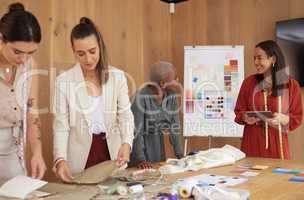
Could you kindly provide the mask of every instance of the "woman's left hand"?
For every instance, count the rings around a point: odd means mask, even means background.
[[[270,125],[274,126],[278,126],[280,124],[284,126],[288,124],[289,122],[289,116],[281,113],[274,113],[273,116],[273,118],[267,119],[267,121]]]
[[[31,162],[31,166],[32,178],[38,179],[42,179],[45,173],[46,169],[46,165],[42,156],[43,155],[38,154],[34,154],[32,157]]]
[[[123,143],[120,148],[118,153],[117,160],[116,162],[119,167],[123,165],[129,161],[130,157],[131,146],[129,144],[125,143]]]

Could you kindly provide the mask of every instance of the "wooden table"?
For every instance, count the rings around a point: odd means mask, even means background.
[[[205,173],[230,176],[238,176],[240,174],[229,172],[238,165],[248,163],[256,165],[266,165],[270,167],[264,170],[255,171],[261,173],[255,177],[246,177],[248,180],[248,182],[235,186],[234,188],[245,189],[250,191],[250,200],[304,200],[304,183],[291,182],[287,180],[295,175],[289,174],[275,174],[271,172],[275,168],[280,168],[297,169],[304,170],[304,162],[293,161],[287,160],[284,161],[275,159],[251,158],[247,158],[233,165],[209,169],[206,169],[195,172],[191,172],[181,173],[173,175],[168,175],[167,178],[171,181],[181,178],[198,175]],[[75,194],[76,198],[71,196],[71,199],[90,199],[90,197],[86,198],[86,194],[79,192],[83,186],[69,185],[64,186],[73,189],[77,189],[78,194]],[[66,189],[58,185],[58,189],[53,187],[50,192],[61,192]],[[94,189],[87,186],[84,187],[88,187],[86,191],[93,191]],[[1,198],[0,196],[0,200],[9,199],[7,198]],[[53,199],[49,197],[46,200]]]
[[[254,158],[247,158],[233,165],[222,167],[201,170],[197,172],[190,172],[174,175],[167,176],[172,180],[185,177],[197,175],[204,173],[209,173],[220,175],[234,176],[238,176],[239,174],[230,172],[232,169],[241,164],[250,163],[256,165],[266,165],[270,168],[263,170],[251,170],[249,171],[259,172],[260,174],[254,177],[244,177],[248,179],[248,181],[242,184],[232,187],[234,188],[250,190],[250,200],[304,200],[304,183],[292,182],[287,180],[295,175],[289,174],[275,174],[271,171],[276,168],[280,168],[295,169],[304,170],[304,162],[295,161],[287,160],[272,159]]]

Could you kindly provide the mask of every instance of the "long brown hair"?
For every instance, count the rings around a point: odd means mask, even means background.
[[[75,39],[82,39],[87,37],[93,35],[95,36],[98,44],[99,50],[99,60],[97,64],[97,68],[98,72],[100,75],[101,84],[105,84],[107,82],[109,75],[108,62],[107,53],[104,41],[101,33],[90,19],[86,17],[82,17],[80,20],[79,24],[76,25],[72,30],[70,37],[71,42],[72,46]]]

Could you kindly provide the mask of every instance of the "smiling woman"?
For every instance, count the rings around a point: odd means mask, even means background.
[[[26,174],[24,158],[24,144],[28,139],[32,155],[30,163],[31,167],[32,177],[41,179],[45,173],[46,167],[42,155],[40,136],[40,125],[38,116],[31,111],[36,105],[36,98],[34,95],[34,91],[31,86],[31,80],[22,81],[25,75],[29,74],[34,67],[34,62],[31,57],[37,51],[41,38],[41,32],[39,24],[35,16],[24,9],[23,5],[19,3],[11,4],[8,12],[4,14],[0,20],[0,96],[1,100],[0,107],[1,112],[0,117],[0,182],[21,174]]]
[[[254,61],[257,73],[248,77],[244,80],[239,93],[235,108],[235,112],[236,116],[235,121],[240,124],[244,125],[244,132],[242,141],[241,150],[245,152],[246,156],[290,159],[288,139],[287,133],[297,128],[301,123],[303,114],[300,88],[298,82],[287,74],[285,60],[280,48],[275,41],[268,40],[257,44],[255,48]],[[247,111],[270,111],[274,113],[272,118],[262,118],[255,116],[249,116]]]

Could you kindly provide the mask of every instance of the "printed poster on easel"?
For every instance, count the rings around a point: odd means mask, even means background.
[[[184,96],[183,105],[184,110],[183,131],[184,136],[201,136],[224,137],[242,137],[243,131],[243,126],[238,125],[234,121],[235,116],[234,109],[240,87],[244,78],[244,46],[184,46]]]

